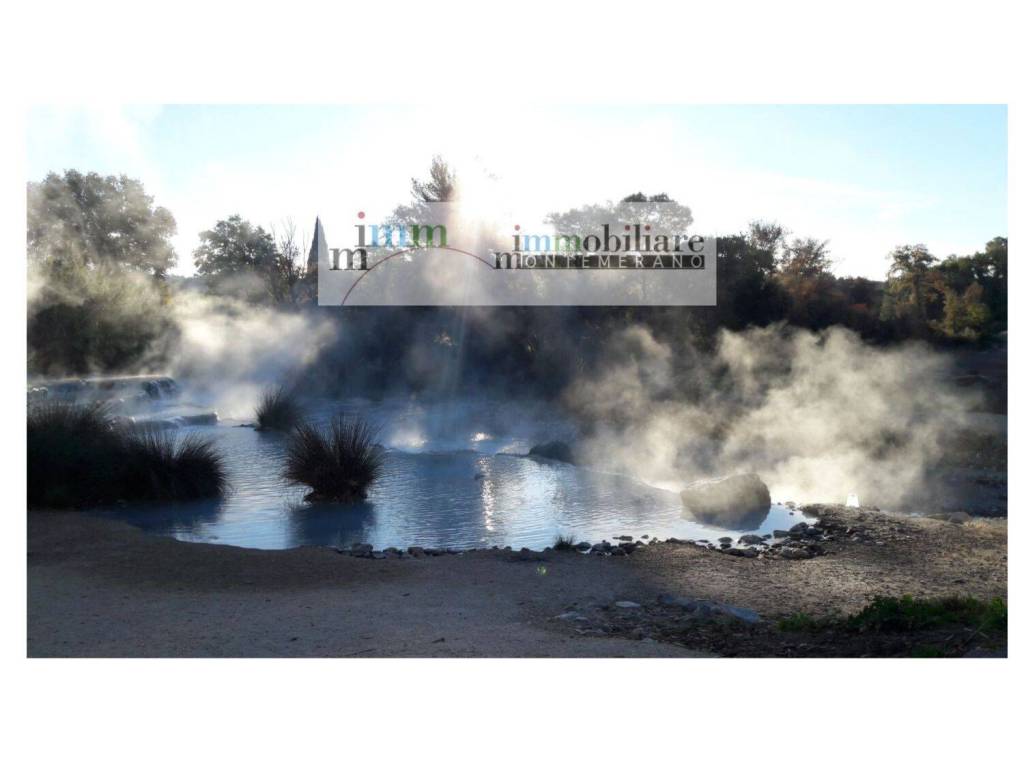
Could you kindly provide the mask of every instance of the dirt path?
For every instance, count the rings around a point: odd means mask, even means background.
[[[29,656],[691,656],[703,653],[639,634],[635,638],[592,635],[564,615],[616,611],[616,601],[631,601],[641,611],[665,594],[721,600],[775,618],[795,612],[856,611],[874,594],[1006,596],[1006,526],[917,520],[839,509],[820,510],[824,520],[858,527],[857,542],[840,537],[826,544],[828,555],[800,561],[738,558],[688,545],[662,544],[641,548],[629,557],[606,557],[556,552],[537,553],[525,558],[516,553],[484,551],[455,555],[380,560],[350,557],[322,548],[264,551],[182,542],[143,534],[130,526],[74,514],[32,513],[28,524],[28,652]]]

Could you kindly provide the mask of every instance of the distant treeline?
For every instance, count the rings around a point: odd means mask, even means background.
[[[155,205],[138,180],[70,171],[28,184],[28,256],[30,264],[28,336],[30,374],[74,374],[156,368],[166,361],[176,339],[172,305],[183,283],[291,312],[335,312],[347,330],[324,349],[315,372],[326,387],[391,389],[509,385],[551,391],[567,383],[593,359],[610,333],[631,323],[645,323],[658,338],[700,346],[713,344],[718,330],[783,323],[816,330],[842,324],[877,344],[916,339],[941,344],[984,344],[1007,328],[1007,238],[995,236],[979,253],[937,259],[922,245],[899,245],[890,253],[887,281],[834,276],[826,241],[790,237],[781,225],[755,221],[745,233],[718,238],[717,307],[555,308],[317,308],[312,277],[305,274],[305,249],[296,244],[293,225],[273,233],[230,215],[200,234],[200,245],[192,255],[198,277],[184,281],[166,276],[178,258],[169,242],[177,228],[171,212]],[[441,159],[434,159],[429,182],[413,181],[414,196],[426,201],[455,199],[457,180]],[[624,198],[624,202],[667,201],[665,194],[648,197],[638,193]]]

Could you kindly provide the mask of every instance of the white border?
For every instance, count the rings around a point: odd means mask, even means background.
[[[1006,102],[1019,91],[1012,74],[1022,70],[1012,4],[991,2],[731,3],[685,7],[677,3],[371,3],[360,6],[320,3],[213,3],[50,2],[6,8],[2,52],[9,110],[1,121],[3,246],[12,266],[3,288],[4,487],[8,494],[3,583],[8,630],[3,634],[4,750],[9,764],[298,764],[318,760],[481,764],[650,762],[662,757],[679,764],[741,760],[767,764],[894,765],[1007,764],[1021,688],[1018,661],[851,661],[232,661],[25,661],[23,368],[24,354],[24,106],[37,102],[416,102],[489,100],[497,111],[532,102]],[[1011,150],[1011,215],[1017,221],[1019,154]],[[1020,133],[1015,103],[1011,107],[1011,148]],[[1011,348],[1011,380],[1018,381],[1020,356]],[[1011,439],[1011,478],[1021,474]],[[1019,431],[1018,409],[1011,408],[1011,435]]]

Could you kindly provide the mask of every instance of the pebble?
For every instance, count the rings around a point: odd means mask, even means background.
[[[636,609],[641,607],[641,604],[631,601],[624,600],[615,602],[615,607],[623,609]]]

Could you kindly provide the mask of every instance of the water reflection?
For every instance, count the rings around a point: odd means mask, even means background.
[[[290,529],[291,546],[300,546],[310,544],[320,544],[338,547],[348,547],[353,544],[365,542],[371,537],[368,532],[374,529],[376,522],[374,504],[367,502],[353,504],[315,504],[292,507],[287,517],[287,523]]]
[[[725,530],[748,532],[760,529],[768,518],[771,508],[767,507],[760,509],[737,509],[719,513],[699,512],[690,509],[684,505],[681,510],[683,515],[701,524]]]

